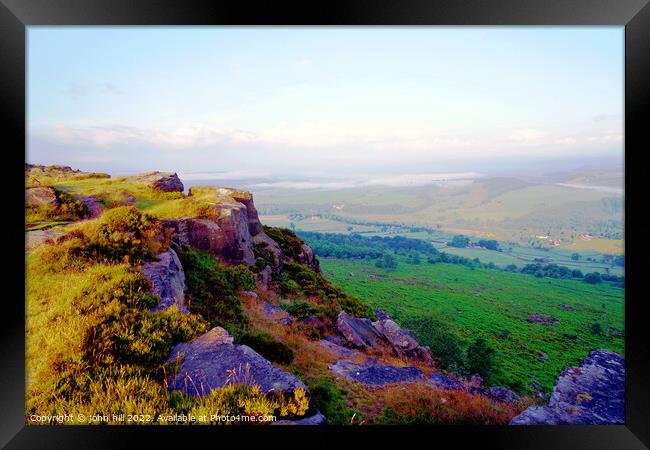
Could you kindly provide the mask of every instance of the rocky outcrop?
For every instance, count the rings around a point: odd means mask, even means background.
[[[146,184],[157,190],[168,192],[183,192],[184,186],[176,173],[168,172],[162,172],[154,171],[156,172],[151,172],[128,177],[127,180]]]
[[[432,366],[434,362],[429,348],[420,345],[410,332],[403,329],[386,313],[379,311],[380,320],[372,322],[368,319],[352,317],[344,311],[340,311],[336,324],[338,330],[345,339],[347,346],[354,348],[367,350],[371,348],[386,345],[390,346],[396,355],[405,358],[414,359]]]
[[[150,310],[157,311],[165,310],[175,305],[182,312],[187,313],[189,312],[184,302],[185,296],[185,276],[179,259],[175,251],[170,248],[165,252],[158,255],[159,261],[148,262],[141,266],[141,270],[151,283],[152,286],[151,293],[160,297],[160,302]]]
[[[60,202],[54,189],[50,187],[30,187],[26,189],[26,197],[25,195],[26,206],[31,207],[50,207],[55,208],[59,206]]]
[[[312,249],[306,244],[301,244],[301,251],[296,258],[296,262],[307,266],[321,273],[319,262],[314,253]]]
[[[393,320],[392,316],[390,315],[386,312],[382,310],[378,309],[375,312],[375,314],[379,321],[380,320]]]
[[[265,318],[274,323],[285,325],[290,325],[294,320],[293,316],[281,308],[267,301],[260,299],[256,293],[251,291],[244,291],[243,295],[250,298],[260,309]]]
[[[449,377],[441,373],[437,372],[433,372],[429,377],[427,381],[431,384],[438,389],[445,390],[465,390],[465,386],[463,382]]]
[[[263,232],[263,227],[254,204],[252,194],[247,192],[237,191],[233,189],[221,188],[219,193],[223,195],[227,195],[245,206],[248,219],[248,228],[251,236],[255,236]]]
[[[246,345],[233,344],[230,336],[222,327],[216,327],[190,342],[177,344],[173,346],[167,362],[174,362],[178,358],[181,362],[176,374],[171,376],[168,382],[169,389],[173,391],[181,391],[189,395],[196,396],[206,395],[214,388],[218,388],[230,383],[258,384],[262,392],[291,392],[297,388],[301,388],[309,392],[305,384],[292,375],[274,366],[267,360]]]
[[[37,248],[37,247],[50,240],[54,241],[59,238],[66,235],[68,233],[55,228],[53,229],[35,230],[26,232],[26,252],[30,252]]]
[[[439,372],[433,372],[426,381],[439,390],[452,391],[463,391],[484,396],[492,400],[511,404],[515,404],[519,400],[519,396],[514,392],[500,386],[492,387],[486,390],[482,390],[482,378],[475,376],[468,380],[455,379],[443,374]]]
[[[247,232],[242,236],[236,224],[227,220],[216,221],[209,219],[184,218],[180,219],[161,219],[161,224],[164,229],[171,229],[173,233],[173,238],[179,245],[209,252],[229,263],[234,264],[243,263],[250,266],[255,260],[250,244],[250,238]]]
[[[411,382],[416,382],[423,379],[423,375],[421,371],[414,367],[398,367],[386,365],[374,364],[358,364],[342,361],[338,361],[337,363],[329,365],[330,370],[337,374],[348,378],[366,385],[377,386],[381,386],[389,384]]]
[[[344,311],[340,311],[336,324],[338,330],[346,340],[349,345],[356,348],[366,349],[372,347],[380,345],[384,342],[383,336],[374,328],[372,323],[369,319],[363,318],[357,318],[350,315]]]
[[[77,169],[73,169],[69,166],[57,165],[53,165],[47,166],[39,164],[33,164],[25,163],[25,170],[36,170],[44,172],[47,171],[57,172],[64,173],[84,173]]]
[[[391,318],[386,318],[372,323],[373,327],[387,340],[397,355],[402,357],[413,358],[428,364],[433,364],[433,359],[429,348],[421,346],[414,338],[401,328]]]
[[[161,219],[163,227],[172,230],[176,241],[181,245],[187,245],[200,250],[209,251],[228,263],[235,264],[241,263],[251,266],[256,262],[254,248],[258,245],[263,247],[274,256],[274,265],[278,270],[284,257],[278,244],[265,233],[259,219],[251,194],[226,188],[210,187],[192,187],[189,192],[189,196],[199,196],[211,210],[204,218]]]
[[[510,425],[524,425],[535,424],[546,425],[569,424],[623,424],[625,417],[625,362],[622,356],[609,350],[601,349],[590,352],[589,356],[583,360],[579,367],[572,367],[563,371],[557,382],[547,406],[531,406],[510,421]]]
[[[284,255],[278,243],[276,242],[263,231],[253,236],[253,244],[259,248],[263,248],[265,252],[269,252],[272,256],[272,271],[279,272],[281,269],[282,263],[284,259]],[[270,266],[266,266],[270,268]]]
[[[102,212],[102,207],[100,203],[96,198],[92,196],[87,196],[79,195],[75,197],[83,203],[88,210],[88,214],[86,217],[90,219],[95,218],[100,216]]]
[[[496,386],[491,388],[484,392],[485,396],[493,400],[511,404],[515,404],[519,400],[519,396],[517,394],[510,390],[500,386]]]

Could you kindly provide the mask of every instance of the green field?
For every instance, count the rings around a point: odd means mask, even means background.
[[[497,372],[494,378],[495,383],[523,392],[533,377],[548,391],[552,389],[560,372],[570,366],[578,364],[594,348],[608,348],[621,354],[624,350],[624,289],[604,284],[590,285],[580,281],[542,278],[487,269],[471,269],[460,265],[423,263],[418,265],[407,264],[402,256],[397,256],[399,262],[397,270],[391,271],[375,267],[372,261],[321,258],[321,265],[325,274],[347,293],[361,298],[374,308],[386,310],[394,316],[398,322],[407,324],[414,318],[432,314],[447,323],[460,339],[468,343],[479,337],[484,337],[496,351]],[[527,322],[528,314],[546,314],[560,320],[559,324],[543,325]],[[601,334],[595,334],[590,327],[597,322],[603,330]],[[548,354],[548,361],[540,360],[540,351]],[[425,336],[425,330],[413,329],[419,337]],[[560,305],[569,305],[573,310],[565,310]]]
[[[559,248],[546,250],[524,247],[515,245],[501,252],[480,248],[455,248],[439,243],[434,243],[435,247],[442,251],[471,259],[478,258],[485,263],[493,263],[500,267],[504,267],[510,264],[514,264],[519,267],[532,263],[537,259],[547,259],[547,263],[553,263],[573,269],[578,269],[586,273],[591,272],[606,273],[619,276],[624,275],[624,268],[607,263],[601,261],[604,254],[591,250],[568,250]],[[576,261],[571,259],[572,252],[580,254],[580,260]],[[590,262],[587,257],[594,260]]]
[[[261,216],[261,221],[271,226],[289,228],[292,222],[299,231],[346,234],[359,233],[367,237],[378,236],[400,236],[428,241],[438,249],[445,252],[472,259],[478,258],[485,263],[493,263],[502,268],[510,264],[514,264],[519,267],[535,262],[534,259],[546,259],[546,263],[553,263],[574,269],[578,269],[586,273],[591,272],[605,273],[619,276],[624,275],[624,268],[603,261],[604,257],[613,253],[622,254],[621,241],[607,240],[596,240],[604,247],[599,251],[593,249],[594,245],[590,245],[588,241],[580,241],[566,247],[536,248],[508,242],[501,242],[502,252],[477,247],[471,248],[456,248],[445,245],[453,237],[452,233],[441,231],[428,232],[420,231],[410,231],[408,226],[401,227],[397,226],[387,229],[377,226],[353,224],[324,218],[308,218],[294,221],[287,215],[277,215]],[[581,257],[577,261],[570,258],[573,253],[578,253]],[[607,251],[613,247],[621,249],[617,252]]]

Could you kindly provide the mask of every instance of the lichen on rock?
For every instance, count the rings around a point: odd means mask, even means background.
[[[531,406],[511,420],[510,425],[518,425],[541,424],[546,425],[569,424],[623,424],[625,417],[625,362],[624,357],[607,349],[598,349],[590,352],[589,356],[583,360],[579,367],[571,367],[562,372],[553,390],[549,403],[545,406]]]

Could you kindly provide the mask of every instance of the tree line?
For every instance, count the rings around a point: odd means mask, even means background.
[[[484,263],[478,258],[469,258],[440,251],[429,242],[419,239],[400,236],[392,236],[388,237],[376,236],[368,237],[356,233],[348,234],[339,234],[301,231],[297,234],[307,242],[319,257],[333,257],[339,259],[365,259],[373,261],[376,267],[391,270],[396,270],[399,264],[398,255],[408,264],[420,264],[425,261],[429,264],[444,263],[462,265],[472,269],[483,268],[526,274],[540,278],[573,279],[581,280],[589,284],[596,284],[605,282],[624,287],[624,276],[609,275],[596,272],[588,273],[555,264],[534,263],[519,267],[513,263],[501,268],[492,262]],[[483,243],[492,246],[494,241],[484,241]]]

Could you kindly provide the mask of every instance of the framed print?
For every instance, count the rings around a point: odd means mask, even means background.
[[[492,448],[648,448],[648,356],[643,295],[642,219],[630,221],[642,192],[644,114],[648,108],[650,8],[645,1],[582,1],[578,2],[492,1],[335,2],[300,7],[207,2],[2,1],[2,104],[9,172],[17,178],[6,185],[8,244],[11,248],[4,319],[2,444],[9,448],[132,447],[135,437],[182,445],[189,435],[240,443],[359,439],[445,439]]]

